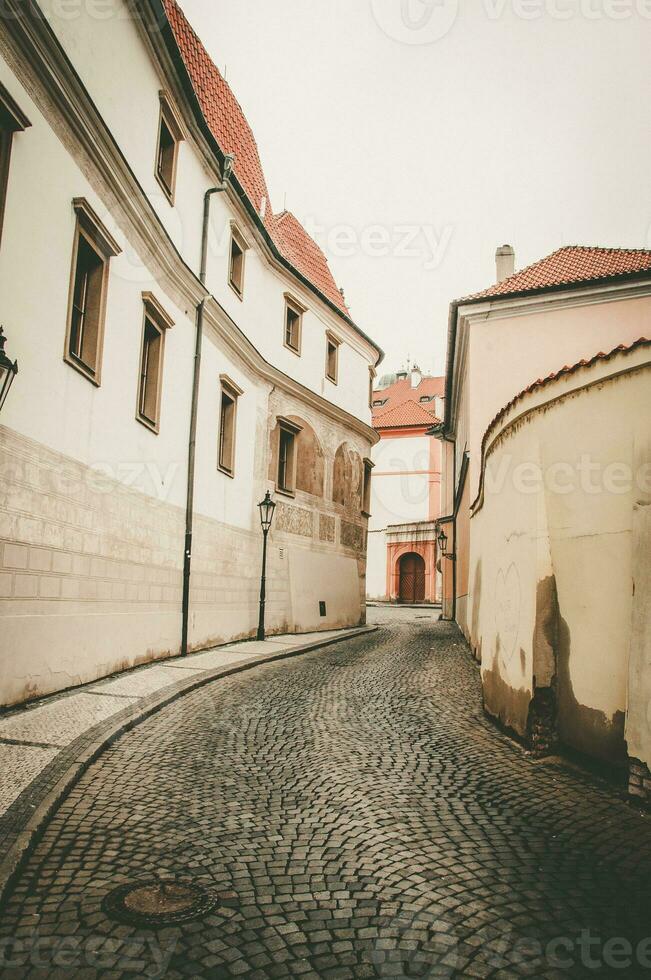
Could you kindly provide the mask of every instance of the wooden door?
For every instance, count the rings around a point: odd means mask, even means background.
[[[409,553],[401,556],[399,568],[399,597],[401,602],[425,602],[425,563],[422,557],[415,553]]]

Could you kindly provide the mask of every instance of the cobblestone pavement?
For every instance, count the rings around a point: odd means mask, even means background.
[[[233,666],[250,658],[275,655],[300,646],[335,638],[343,632],[335,630],[316,633],[273,636],[262,642],[250,641],[214,648],[210,650],[143,666],[51,696],[15,710],[0,714],[0,852],[2,846],[4,825],[11,825],[11,813],[3,821],[3,815],[57,756],[80,736],[94,728],[97,724],[119,715],[127,705],[139,707],[147,696],[170,689],[183,678],[198,677],[220,667]]]
[[[600,976],[651,976],[651,925],[651,823],[607,784],[556,763],[535,763],[483,718],[477,669],[453,627],[399,615],[377,632],[295,660],[261,666],[189,694],[119,738],[89,769],[51,820],[22,874],[1,918],[0,949],[6,977],[411,977],[565,977]],[[112,922],[101,908],[104,897],[121,883],[150,879],[154,873],[194,880],[221,894],[220,906],[204,918],[156,931]]]

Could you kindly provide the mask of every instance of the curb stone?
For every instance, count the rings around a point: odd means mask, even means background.
[[[378,631],[379,626],[365,626],[325,640],[318,640],[271,654],[251,657],[227,666],[223,666],[180,681],[143,700],[140,705],[133,705],[120,712],[118,717],[102,722],[88,730],[66,748],[72,755],[72,759],[53,785],[47,788],[32,806],[33,811],[22,824],[15,829],[15,838],[0,861],[0,910],[5,903],[24,864],[38,843],[45,824],[69,792],[95,760],[119,737],[183,696],[224,677],[232,676],[263,665],[291,658]],[[30,789],[29,785],[13,803],[18,802]]]

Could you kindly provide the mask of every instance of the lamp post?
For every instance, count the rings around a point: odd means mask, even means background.
[[[18,366],[17,361],[12,362],[4,350],[6,340],[2,326],[0,326],[0,410],[2,409],[10,388],[18,371]]]
[[[266,570],[267,538],[272,522],[276,504],[272,499],[269,491],[267,491],[263,500],[258,505],[260,512],[260,520],[263,533],[263,549],[259,611],[259,619],[257,635],[258,640],[265,640],[265,611],[266,589]]]
[[[447,550],[448,544],[448,538],[441,526],[437,538],[437,540],[441,556],[453,561],[456,559],[456,555],[453,553],[448,554]]]

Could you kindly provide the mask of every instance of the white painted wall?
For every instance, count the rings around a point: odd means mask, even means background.
[[[421,435],[382,439],[372,450],[372,460],[375,465],[372,481],[372,499],[370,528],[381,529],[393,524],[427,520],[429,516],[429,501],[430,437]]]
[[[81,6],[73,18],[53,17],[52,26],[149,198],[139,199],[143,226],[160,241],[165,241],[160,218],[182,254],[163,259],[144,248],[139,225],[130,219],[120,174],[110,157],[90,160],[72,135],[69,118],[51,103],[34,61],[15,54],[7,24],[0,21],[0,78],[33,125],[14,139],[0,258],[0,290],[9,353],[19,361],[19,373],[2,413],[0,429],[0,704],[11,704],[87,681],[134,664],[178,653],[180,640],[182,568],[189,423],[195,337],[196,283],[187,272],[198,268],[203,191],[214,182],[189,139],[181,146],[175,209],[162,195],[153,175],[161,79],[132,19],[115,17],[104,23]],[[326,450],[329,482],[337,445],[346,440],[360,456],[368,456],[373,435],[355,420],[368,420],[368,370],[375,356],[372,348],[289,274],[281,276],[255,244],[247,255],[244,302],[236,301],[226,282],[226,253],[211,256],[210,287],[268,363],[240,352],[238,335],[229,343],[206,321],[198,415],[190,643],[193,648],[249,635],[256,627],[261,544],[257,503],[268,486],[269,434],[279,413],[308,418]],[[271,633],[357,624],[363,618],[364,518],[336,510],[327,481],[325,497],[296,500],[309,517],[307,534],[274,528],[269,568],[268,626]],[[101,384],[98,388],[63,360],[77,197],[86,197],[123,251],[110,261]],[[135,418],[145,289],[152,292],[175,323],[166,334],[160,432],[156,436]],[[234,479],[217,471],[220,373],[240,385]],[[285,290],[305,299],[304,354],[299,360],[281,345]],[[325,329],[335,325],[342,338],[339,385],[325,384]],[[236,213],[222,194],[213,200],[215,220],[225,226]],[[316,586],[329,605],[325,620],[313,612]],[[269,380],[269,364],[288,373]],[[314,402],[308,391],[324,395],[331,404]],[[322,516],[331,522],[322,534]]]

